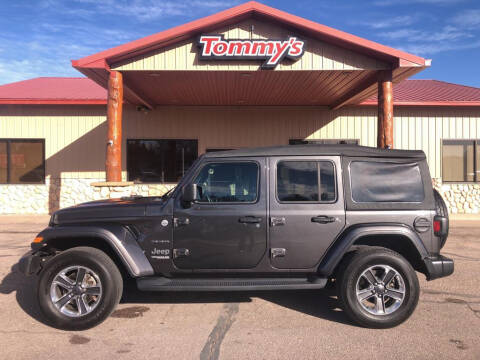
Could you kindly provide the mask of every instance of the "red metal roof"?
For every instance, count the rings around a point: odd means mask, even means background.
[[[87,78],[47,77],[41,77],[7,84],[0,86],[0,104],[106,104],[107,92],[105,89],[93,81]]]
[[[480,88],[472,87],[456,84],[435,80],[406,80],[394,85],[393,91],[394,97],[394,104],[398,106],[406,106],[410,105],[419,106],[480,106]],[[377,96],[364,100],[360,105],[377,105]]]
[[[0,104],[106,104],[107,91],[96,83],[88,78],[41,77],[0,86]],[[434,80],[405,80],[394,85],[394,104],[398,106],[480,106],[480,88],[471,87]],[[361,105],[377,105],[376,97],[362,101]]]
[[[204,31],[209,31],[226,24],[230,24],[251,16],[258,16],[276,21],[297,29],[319,39],[379,58],[395,62],[401,66],[429,66],[429,61],[421,57],[417,56],[335,29],[253,1],[250,1],[206,17],[124,44],[77,60],[72,60],[72,64],[76,69],[87,68],[108,68],[110,64],[167,46],[174,44]]]

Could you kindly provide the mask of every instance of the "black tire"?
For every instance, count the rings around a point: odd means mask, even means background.
[[[440,248],[442,248],[444,245],[447,239],[449,230],[449,218],[448,209],[444,200],[440,194],[435,188],[433,191],[434,195],[436,214],[444,217],[447,219],[446,224],[446,231],[444,236],[440,237],[441,243],[439,244],[441,244]]]
[[[119,302],[123,291],[123,281],[119,270],[110,257],[102,251],[95,248],[87,247],[76,247],[62,252],[50,260],[40,274],[37,291],[38,295],[40,308],[49,323],[54,327],[66,330],[84,330],[96,326],[105,320],[112,312]],[[77,317],[68,316],[61,312],[54,304],[50,294],[52,283],[57,274],[64,269],[73,266],[85,267],[92,270],[98,277],[101,283],[101,296],[91,312]],[[71,306],[75,306],[74,302]]]
[[[397,253],[391,250],[380,247],[365,247],[347,254],[340,267],[340,271],[337,288],[339,299],[343,309],[348,317],[363,327],[374,328],[388,328],[396,326],[408,319],[415,309],[419,298],[419,285],[417,276],[414,270],[407,260]],[[360,279],[363,272],[369,268],[376,265],[381,266],[387,266],[393,269],[400,275],[404,285],[404,296],[403,300],[396,310],[391,313],[386,313],[379,315],[373,314],[366,310],[357,297],[357,282],[367,280],[364,278]],[[393,298],[385,296],[386,302],[396,302]],[[373,295],[367,301],[375,302],[377,295]],[[399,278],[395,277],[392,281],[396,282]]]

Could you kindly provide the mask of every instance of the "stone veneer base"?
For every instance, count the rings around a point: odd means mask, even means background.
[[[151,196],[161,196],[176,184],[135,184],[130,182],[112,183],[107,183],[102,179],[53,179],[47,178],[45,184],[33,185],[0,185],[0,214],[47,214],[59,209],[89,201],[111,198],[117,198],[134,195]],[[433,179],[433,184],[439,191],[445,200],[450,213],[459,214],[480,214],[480,184],[466,183],[453,184],[449,183],[442,183],[441,179]]]
[[[31,185],[0,185],[0,214],[46,214],[51,213],[56,210],[89,201],[112,198],[128,197],[133,195],[152,196],[161,196],[177,184],[137,184],[124,182],[120,183],[107,183],[102,179],[55,179],[47,178],[45,184]],[[96,183],[102,186],[91,186]]]

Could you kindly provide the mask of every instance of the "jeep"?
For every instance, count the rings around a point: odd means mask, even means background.
[[[386,328],[400,324],[412,314],[420,297],[417,270],[431,280],[453,274],[454,261],[439,254],[448,236],[448,214],[443,198],[433,189],[425,154],[421,151],[380,149],[353,145],[291,145],[205,153],[197,159],[175,188],[160,197],[133,197],[94,201],[59,210],[53,214],[47,228],[40,232],[31,244],[31,251],[21,258],[18,266],[25,275],[38,274],[38,299],[40,307],[48,321],[57,328],[79,330],[97,325],[109,316],[122,298],[124,279],[133,278],[140,291],[233,291],[322,289],[328,285],[336,288],[341,307],[352,320],[365,327]]]

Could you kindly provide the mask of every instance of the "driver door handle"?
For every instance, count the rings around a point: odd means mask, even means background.
[[[257,224],[261,222],[262,220],[262,218],[260,217],[250,216],[247,216],[239,218],[239,222],[241,223],[252,224]]]
[[[311,218],[311,222],[319,223],[321,224],[325,224],[335,222],[336,219],[334,217],[330,217],[325,215],[318,215],[320,216],[313,217]]]

